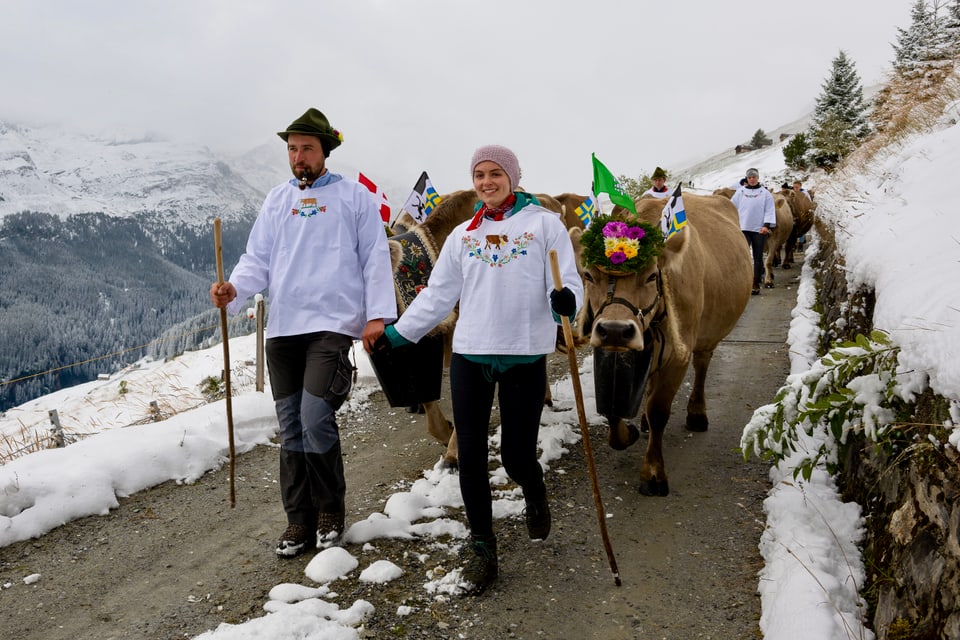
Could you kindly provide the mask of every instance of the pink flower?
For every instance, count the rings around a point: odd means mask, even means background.
[[[638,240],[642,239],[646,235],[644,229],[640,227],[629,227],[626,232],[626,237],[631,239]]]
[[[612,253],[609,257],[610,262],[618,265],[624,263],[627,259],[626,254],[620,251],[617,251]]]
[[[619,237],[625,235],[628,228],[625,222],[619,221],[611,221],[606,224],[603,229],[603,235],[606,237]]]

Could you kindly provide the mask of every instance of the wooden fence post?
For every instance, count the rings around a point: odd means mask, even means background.
[[[65,441],[63,431],[59,419],[58,413],[56,409],[48,410],[48,415],[51,422],[51,431],[52,437],[55,447],[60,448],[65,447]]]
[[[260,392],[264,392],[264,360],[265,358],[264,349],[265,306],[262,294],[255,295],[256,309],[256,356],[255,360],[256,364],[256,391]]]

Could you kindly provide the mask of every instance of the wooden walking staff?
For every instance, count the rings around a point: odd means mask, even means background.
[[[621,586],[621,580],[606,526],[605,510],[603,506],[589,432],[589,426],[586,418],[579,375],[575,344],[569,318],[561,317],[564,338],[567,348],[571,376],[576,402],[584,449],[588,467],[601,535],[614,579],[615,586]],[[555,289],[560,291],[563,287],[556,250],[550,250],[549,256]]]
[[[231,508],[235,507],[235,453],[230,374],[230,367],[229,344],[227,310],[224,306],[220,308],[221,328],[224,358],[223,378],[225,386],[225,394],[226,414],[228,430],[229,454],[230,495],[230,504]],[[222,285],[224,281],[224,272],[222,255],[221,222],[220,218],[214,218],[214,231],[217,277],[218,284]]]

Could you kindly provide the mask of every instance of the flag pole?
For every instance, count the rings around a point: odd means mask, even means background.
[[[580,381],[575,345],[569,318],[561,316],[564,339],[566,344],[571,376],[573,384],[585,454],[591,479],[593,496],[596,508],[598,521],[602,539],[616,586],[621,586],[621,580],[606,526],[605,510],[603,506],[589,432],[589,426],[586,418]],[[555,289],[559,290],[563,287],[556,250],[551,249],[549,255],[551,268]]]
[[[229,455],[230,503],[231,508],[235,507],[236,502],[235,495],[235,455],[234,432],[232,413],[232,398],[231,393],[229,344],[227,311],[225,307],[220,308],[221,329],[224,358],[223,378],[225,387],[225,397],[226,415],[228,430]],[[224,271],[222,253],[221,218],[214,218],[214,234],[217,276],[217,282],[222,285],[224,281]]]

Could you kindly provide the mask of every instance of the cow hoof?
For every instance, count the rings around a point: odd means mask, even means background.
[[[613,437],[613,433],[611,430],[611,436],[609,440],[610,447],[615,450],[625,450],[634,444],[640,438],[640,432],[634,424],[629,422],[625,422],[624,425],[627,431],[627,436],[625,440]]]
[[[650,497],[666,497],[669,493],[669,489],[668,482],[665,480],[661,482],[655,479],[645,481],[641,481],[638,488],[639,491],[642,495]]]
[[[686,430],[693,432],[705,432],[708,428],[708,419],[706,415],[688,415],[686,421]]]
[[[783,263],[782,269],[787,270],[791,269],[791,265],[789,263],[785,263],[784,265]]]
[[[457,470],[458,466],[458,458],[451,458],[444,456],[441,461],[441,469]]]
[[[763,286],[768,289],[772,289],[774,288],[774,284],[772,283],[767,283]]]

